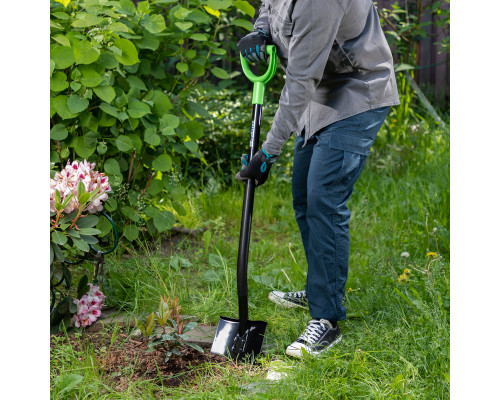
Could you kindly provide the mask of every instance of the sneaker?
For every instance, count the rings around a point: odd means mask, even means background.
[[[303,353],[302,348],[308,353],[314,355],[318,355],[341,341],[342,337],[338,324],[332,325],[328,320],[324,319],[317,320],[313,319],[309,323],[303,334],[301,334],[297,340],[287,347],[286,352],[287,355],[295,357],[301,357]]]
[[[287,308],[299,307],[307,309],[308,307],[308,303],[306,291],[290,292],[287,293],[279,291],[273,291],[269,293],[268,298],[275,303],[279,305],[283,306]]]

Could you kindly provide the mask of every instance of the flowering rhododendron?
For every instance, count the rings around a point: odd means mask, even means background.
[[[95,163],[90,163],[85,160],[79,163],[77,161],[69,162],[61,172],[55,174],[54,179],[50,179],[50,209],[52,213],[56,211],[55,205],[56,203],[55,193],[56,189],[60,192],[61,198],[61,203],[64,203],[64,199],[73,192],[73,197],[65,207],[64,211],[67,215],[80,206],[78,199],[78,186],[79,182],[83,182],[86,192],[91,193],[94,189],[99,189],[97,194],[89,204],[83,211],[87,211],[93,214],[103,209],[102,203],[108,199],[108,194],[111,190],[108,178],[105,174],[94,171]]]
[[[81,326],[84,327],[90,326],[101,314],[101,310],[104,300],[106,297],[100,290],[99,286],[96,286],[89,282],[90,289],[87,294],[83,295],[81,299],[76,299],[72,302],[77,305],[77,311],[71,320],[71,324],[78,328]]]

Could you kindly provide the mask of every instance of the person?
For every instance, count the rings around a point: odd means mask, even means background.
[[[240,180],[254,179],[257,187],[266,181],[272,165],[279,155],[285,142],[296,132],[292,177],[293,206],[306,256],[308,270],[305,290],[286,293],[275,290],[269,294],[270,300],[286,307],[308,307],[312,319],[298,339],[287,347],[286,354],[300,358],[304,351],[314,355],[320,354],[340,341],[342,337],[338,322],[346,318],[346,309],[342,303],[348,273],[350,240],[349,229],[350,211],[347,204],[378,132],[392,106],[400,104],[391,51],[383,33],[375,6],[371,0],[263,0],[252,32],[242,38],[238,43],[239,52],[250,62],[266,60],[265,45],[274,44],[286,75],[273,123],[262,146],[251,160],[242,158],[243,168],[235,177]]]

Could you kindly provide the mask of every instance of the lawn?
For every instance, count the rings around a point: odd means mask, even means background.
[[[209,399],[259,398],[264,399],[342,399],[359,398],[382,399],[404,398],[425,399],[446,399],[450,397],[450,352],[449,321],[450,317],[449,210],[449,138],[446,133],[429,129],[425,123],[402,144],[383,136],[378,141],[349,203],[351,210],[351,255],[345,302],[348,312],[347,320],[340,322],[343,340],[323,357],[294,359],[284,355],[285,348],[302,332],[310,317],[306,310],[285,310],[266,299],[270,290],[302,290],[305,284],[306,262],[293,212],[288,172],[290,160],[279,160],[267,184],[256,190],[249,270],[249,310],[251,319],[268,321],[267,340],[274,345],[255,365],[228,363],[212,360],[193,367],[190,374],[178,386],[161,385],[161,367],[156,375],[136,376],[133,363],[123,366],[121,373],[130,377],[126,385],[116,385],[116,375],[106,371],[103,360],[107,350],[95,342],[85,346],[74,346],[75,338],[62,336],[52,339],[51,362],[51,386],[53,398],[104,399],[170,398]],[[107,259],[107,274],[104,286],[108,304],[122,310],[131,322],[156,310],[160,295],[178,296],[184,314],[197,316],[200,323],[215,325],[221,315],[237,318],[236,264],[243,186],[236,182],[231,185],[210,185],[185,193],[183,204],[187,214],[178,218],[179,225],[200,231],[199,235],[177,235],[157,243],[147,242],[134,249],[121,247],[118,255]],[[132,330],[110,324],[100,335],[125,348],[133,339]],[[274,381],[265,378],[276,364],[282,365],[282,379]]]

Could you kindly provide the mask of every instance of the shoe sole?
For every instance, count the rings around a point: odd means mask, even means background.
[[[310,351],[304,350],[311,355],[316,356],[322,354],[328,350],[333,346],[339,343],[342,339],[342,335],[340,335],[337,339],[324,349],[321,351]],[[289,345],[286,350],[286,354],[293,357],[301,358],[303,354],[302,353],[302,349],[305,349],[305,347],[293,348],[291,350]]]
[[[274,303],[289,309],[297,307],[305,309],[309,309],[307,307],[294,303],[276,296],[271,292],[270,292],[268,296],[269,300],[270,300]]]

